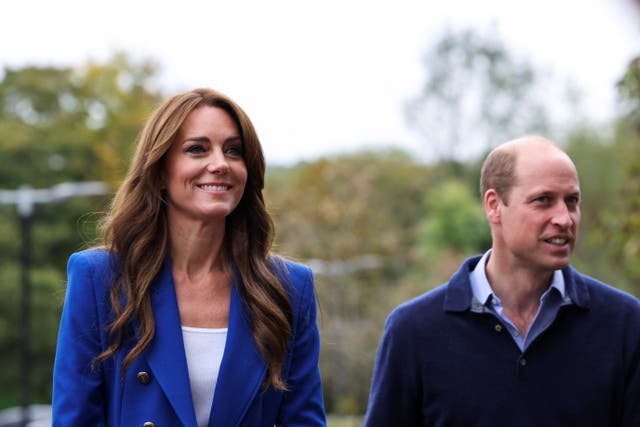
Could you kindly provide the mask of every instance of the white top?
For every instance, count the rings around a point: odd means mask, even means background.
[[[182,332],[188,369],[191,390],[197,423],[199,427],[208,425],[212,403],[227,336],[228,328],[201,328],[182,326]]]

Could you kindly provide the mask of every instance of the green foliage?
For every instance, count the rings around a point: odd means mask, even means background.
[[[61,182],[78,181],[103,181],[114,184],[120,180],[128,162],[133,143],[147,115],[161,97],[151,86],[156,67],[152,62],[133,63],[125,54],[116,54],[104,63],[88,63],[78,69],[66,67],[29,67],[4,70],[0,90],[0,189],[14,190],[23,185],[39,188],[48,188]],[[31,342],[33,365],[30,370],[31,376],[32,402],[50,402],[51,372],[60,313],[64,296],[66,260],[70,253],[94,242],[98,213],[106,209],[108,199],[95,197],[73,199],[54,205],[36,205],[31,223],[32,245],[30,279],[32,289],[31,308],[32,333]],[[0,363],[4,368],[0,380],[0,408],[18,404],[21,377],[19,368],[20,306],[18,297],[21,293],[19,268],[20,228],[15,206],[1,206],[0,211],[0,262],[2,269],[0,277]]]
[[[70,181],[93,180],[115,181],[125,169],[134,140],[151,108],[160,98],[159,94],[148,89],[156,67],[152,62],[132,63],[124,54],[115,54],[106,64],[89,63],[79,69],[47,67],[29,67],[21,69],[4,69],[4,77],[0,83],[0,139],[2,146],[0,153],[0,185],[7,189],[26,184],[36,187],[47,187],[63,178]]]
[[[0,363],[3,367],[3,371],[0,377],[0,404],[7,406],[13,406],[19,403],[19,362],[17,350],[20,342],[20,325],[19,318],[20,296],[19,284],[20,280],[18,268],[14,263],[4,261],[0,266],[0,301],[2,305],[2,315],[0,319]]]
[[[624,119],[626,125],[632,128],[636,134],[640,133],[640,55],[630,62],[623,76],[620,80],[617,85],[622,106]]]
[[[482,205],[476,192],[472,192],[466,184],[454,179],[450,180],[430,189],[426,194],[425,200],[427,215],[422,222],[419,237],[419,244],[426,256],[433,256],[446,250],[462,253],[476,253],[483,252],[491,246],[491,238]]]
[[[406,154],[398,151],[367,152],[317,161],[300,165],[290,170],[276,170],[269,172],[269,183],[265,196],[279,225],[277,248],[282,254],[305,258],[319,258],[325,260],[343,260],[359,257],[364,254],[387,256],[404,264],[402,248],[410,247],[413,241],[415,223],[414,218],[420,214],[422,194],[429,178],[427,170]],[[394,227],[389,227],[392,220]]]
[[[630,62],[626,71],[618,86],[621,101],[624,113],[616,128],[616,138],[614,148],[619,155],[619,162],[617,168],[622,171],[624,179],[617,193],[619,200],[616,208],[608,218],[608,224],[611,231],[611,239],[615,249],[610,261],[622,269],[623,275],[629,279],[628,290],[640,296],[640,229],[640,56]]]
[[[265,197],[274,216],[277,232],[276,250],[284,255],[303,260],[314,267],[320,310],[320,323],[322,342],[321,368],[324,373],[325,396],[329,410],[345,413],[362,413],[365,409],[377,343],[384,318],[393,306],[401,300],[417,294],[414,288],[409,289],[400,279],[419,261],[409,248],[413,248],[419,219],[423,214],[422,196],[430,181],[430,170],[399,150],[398,151],[365,152],[300,164],[292,168],[269,170]],[[394,290],[398,298],[388,296],[390,288]]]
[[[581,218],[579,237],[573,264],[582,271],[600,279],[624,287],[625,283],[618,273],[619,267],[611,260],[616,250],[611,238],[612,222],[621,200],[619,196],[625,178],[623,170],[619,167],[620,155],[614,148],[611,138],[596,130],[585,127],[581,129],[576,129],[568,136],[565,148],[573,160],[578,170],[582,194],[580,206]]]

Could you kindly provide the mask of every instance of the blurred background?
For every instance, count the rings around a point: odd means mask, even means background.
[[[0,408],[50,403],[52,365],[59,319],[65,292],[65,266],[70,253],[95,243],[95,227],[124,174],[142,124],[159,101],[181,90],[205,86],[227,93],[247,111],[259,133],[268,163],[266,200],[277,225],[276,252],[311,265],[316,273],[322,347],[321,362],[326,404],[332,426],[359,426],[366,407],[373,364],[384,321],[393,307],[446,281],[464,258],[488,249],[491,240],[477,190],[481,158],[495,145],[525,133],[543,134],[564,146],[578,166],[583,194],[581,235],[573,265],[584,272],[640,297],[640,2],[633,0],[448,1],[446,5],[426,0],[297,2],[292,0],[226,2],[186,0],[179,3],[116,0],[99,5],[73,0],[52,2],[25,0],[4,7],[0,55],[0,362]]]

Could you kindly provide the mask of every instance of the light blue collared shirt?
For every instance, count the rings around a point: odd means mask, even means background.
[[[561,270],[555,270],[549,288],[542,294],[538,311],[526,335],[522,335],[510,319],[503,314],[503,305],[499,298],[494,294],[486,274],[486,263],[492,250],[488,250],[482,257],[470,275],[471,286],[473,295],[472,299],[471,310],[477,312],[490,312],[503,322],[512,337],[522,352],[545,330],[549,327],[556,317],[560,307],[572,303],[571,298],[566,294],[564,279]]]

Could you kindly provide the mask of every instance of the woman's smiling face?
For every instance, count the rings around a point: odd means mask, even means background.
[[[166,194],[168,214],[172,221],[178,220],[207,222],[224,220],[237,206],[242,198],[247,180],[247,170],[243,154],[243,143],[241,133],[236,123],[226,111],[220,108],[208,106],[202,106],[192,111],[186,118],[166,155],[163,177],[164,187]]]

